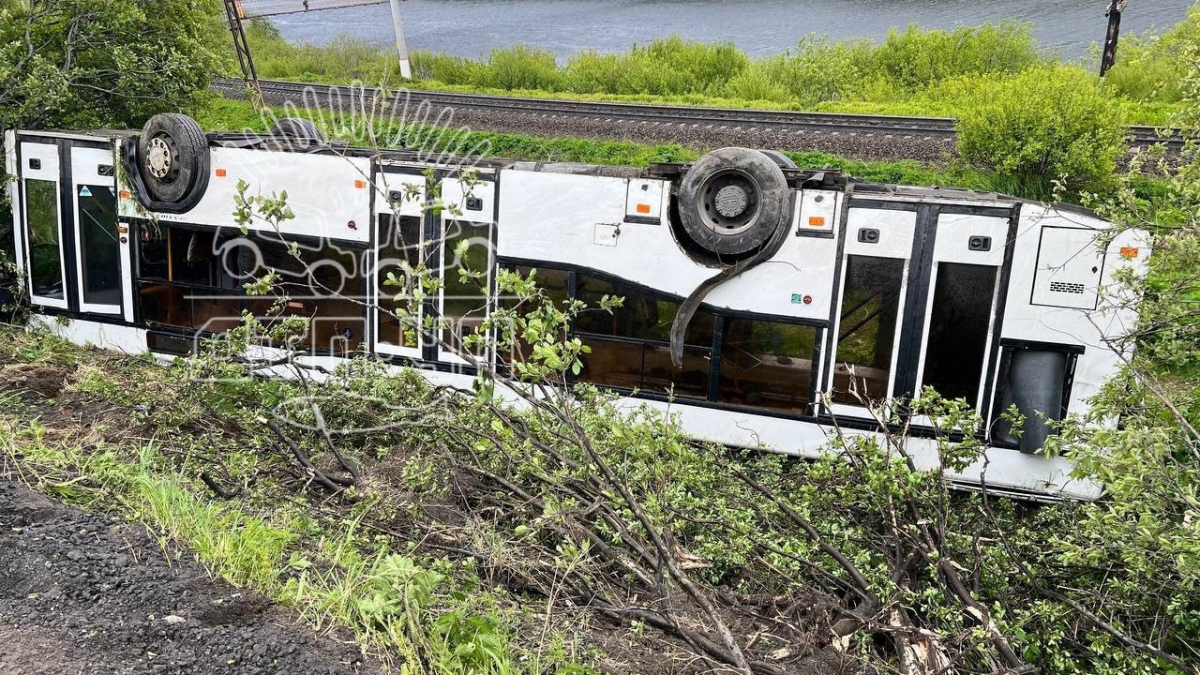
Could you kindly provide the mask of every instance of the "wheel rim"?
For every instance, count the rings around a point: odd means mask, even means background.
[[[742,233],[752,226],[760,210],[760,190],[753,178],[741,171],[725,171],[714,176],[704,185],[702,203],[703,208],[701,213],[705,226],[718,235],[730,236]]]
[[[151,176],[160,181],[166,183],[173,182],[178,175],[179,169],[176,159],[176,149],[173,139],[165,134],[151,138],[147,144],[146,164]]]

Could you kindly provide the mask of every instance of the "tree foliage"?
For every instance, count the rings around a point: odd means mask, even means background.
[[[220,2],[209,0],[0,0],[0,127],[49,128],[86,128],[135,126],[154,113],[185,108],[205,92],[211,76],[218,68]]]
[[[1200,663],[1200,390],[1195,386],[1200,376],[1200,312],[1200,148],[1194,141],[1180,158],[1151,153],[1134,161],[1132,169],[1164,176],[1163,194],[1151,204],[1135,188],[1133,179],[1095,201],[1104,214],[1126,226],[1148,229],[1156,238],[1150,273],[1144,280],[1126,280],[1145,294],[1141,304],[1142,321],[1124,340],[1137,346],[1137,353],[1094,402],[1091,421],[1119,416],[1123,424],[1112,430],[1071,426],[1065,430],[1081,473],[1097,476],[1106,486],[1106,499],[1081,510],[1075,537],[1065,540],[1060,547],[1062,562],[1092,571],[1072,584],[1071,597],[1145,642],[1183,656],[1190,664]],[[1177,124],[1194,129],[1200,120],[1200,33],[1194,33],[1177,47],[1190,67],[1181,92],[1187,105]]]
[[[189,108],[205,95],[211,77],[220,67],[223,34],[220,28],[220,2],[216,0],[0,0],[0,128],[49,128],[82,129],[136,127],[154,113]],[[0,240],[10,240],[11,220],[7,192],[0,190]],[[0,247],[0,264],[11,253]],[[9,276],[0,268],[0,280]]]

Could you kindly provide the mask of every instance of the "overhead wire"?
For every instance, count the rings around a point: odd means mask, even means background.
[[[241,17],[245,19],[311,12],[381,4],[385,4],[390,0],[241,0],[238,4],[241,9]]]

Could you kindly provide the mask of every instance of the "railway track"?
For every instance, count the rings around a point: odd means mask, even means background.
[[[618,122],[637,122],[684,126],[707,126],[866,135],[918,138],[945,141],[956,138],[956,121],[951,118],[872,115],[700,107],[583,101],[471,94],[424,90],[408,90],[410,100],[416,103],[428,101],[431,106],[515,114],[576,118]],[[261,85],[265,97],[272,102],[289,101],[325,107],[335,104],[344,105],[365,96],[368,100],[381,92],[378,88],[262,80]],[[1177,130],[1163,130],[1149,126],[1130,126],[1130,144],[1136,148],[1165,142],[1170,150],[1180,150],[1185,142]],[[212,88],[226,95],[241,95],[245,89],[242,80],[215,80]]]

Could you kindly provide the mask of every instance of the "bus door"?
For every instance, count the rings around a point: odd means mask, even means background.
[[[20,136],[18,158],[21,179],[19,192],[22,251],[17,252],[21,255],[27,281],[31,304],[68,310],[67,249],[63,234],[64,216],[60,196],[61,156],[59,143],[52,139],[27,139]]]
[[[933,242],[927,293],[920,323],[920,340],[913,343],[917,350],[912,390],[903,391],[904,396],[918,394],[929,386],[947,399],[964,399],[979,413],[990,398],[990,381],[999,317],[1004,265],[1011,224],[1015,221],[1013,211],[993,209],[978,213],[950,212],[944,206],[936,215],[936,238]]]
[[[419,169],[404,167],[386,167],[375,176],[377,181],[372,272],[370,277],[373,348],[376,353],[421,360],[424,352],[421,325],[426,312],[423,303],[414,301],[412,290],[405,287],[404,267],[415,270],[427,262],[428,237],[426,233],[428,216],[426,205],[427,181]]]
[[[440,274],[441,283],[433,312],[442,323],[432,359],[457,366],[484,362],[490,357],[480,345],[472,343],[471,338],[479,333],[490,313],[490,299],[493,295],[495,261],[497,192],[494,176],[476,176],[468,179],[442,173],[439,194],[443,207],[437,211],[431,239],[434,245],[430,256]]]
[[[833,317],[832,368],[825,384],[832,404],[826,411],[836,416],[872,418],[868,406],[877,401],[910,399],[928,385],[950,398],[965,398],[978,408],[988,395],[985,374],[992,359],[1003,268],[1013,213],[1012,209],[857,199],[850,202],[838,284],[838,308]]]
[[[120,231],[116,210],[117,200],[113,149],[105,143],[20,135],[18,154],[20,182],[19,198],[22,227],[22,260],[26,271],[31,302],[35,305],[92,314],[121,315],[128,284],[127,275],[128,236]]]
[[[117,219],[117,200],[113,153],[111,148],[83,147],[71,147],[70,202],[74,229],[73,233],[76,280],[80,311],[87,313],[117,315],[121,314],[125,289],[125,255],[128,249],[128,233],[122,231]]]
[[[892,399],[896,390],[905,310],[910,304],[909,296],[913,251],[924,244],[918,236],[918,204],[854,200],[848,209],[840,267],[837,298],[841,299],[832,321],[833,362],[826,388],[834,416],[870,417],[869,404]]]

